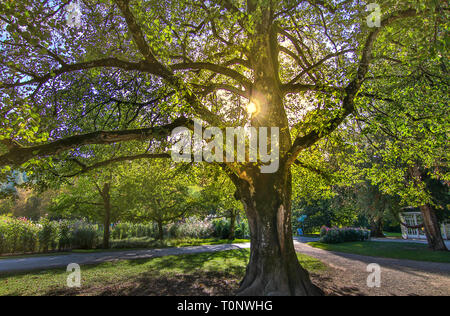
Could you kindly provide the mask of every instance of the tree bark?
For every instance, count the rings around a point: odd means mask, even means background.
[[[448,251],[448,250],[443,239],[438,219],[434,209],[430,204],[425,204],[420,207],[421,212],[425,229],[425,233],[427,238],[429,248],[435,251]],[[416,185],[426,180],[427,175],[420,166],[416,166],[409,169],[409,173]]]
[[[276,174],[260,174],[249,182],[243,182],[240,188],[241,198],[244,205],[249,222],[251,234],[251,252],[250,259],[245,276],[241,283],[240,288],[237,294],[243,296],[314,296],[323,295],[323,292],[310,281],[309,273],[299,264],[293,242],[291,223],[291,185],[289,180],[286,184],[280,183],[280,177]]]
[[[383,232],[383,219],[382,217],[380,218],[373,218],[371,222],[371,237],[376,238],[384,238],[385,236]]]
[[[236,211],[234,210],[231,211],[230,220],[230,227],[228,239],[230,240],[234,240],[235,238],[235,228],[236,222]]]
[[[435,251],[448,251],[448,250],[443,239],[439,223],[434,209],[429,205],[425,205],[420,207],[422,215],[425,228],[425,231],[429,247],[431,249]]]
[[[102,195],[104,207],[104,225],[103,244],[103,248],[105,249],[109,249],[110,247],[110,235],[111,215],[111,211],[110,190],[110,185],[109,183],[105,183],[102,191]]]

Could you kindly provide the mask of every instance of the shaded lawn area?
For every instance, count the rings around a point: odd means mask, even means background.
[[[132,250],[157,249],[179,247],[201,246],[206,245],[233,244],[246,243],[251,241],[248,239],[239,239],[231,240],[211,238],[203,239],[168,239],[162,241],[144,237],[145,238],[132,238],[121,240],[110,240],[111,249],[98,249],[86,250],[76,249],[69,252],[56,252],[44,253],[16,255],[0,256],[0,260],[5,259],[18,259],[32,257],[52,256],[59,255],[66,255],[72,253],[87,253],[110,252]]]
[[[367,242],[356,242],[337,244],[327,244],[316,242],[307,243],[312,247],[319,248],[324,250],[356,254],[368,256],[380,257],[398,259],[404,259],[420,261],[444,263],[450,263],[450,252],[438,252],[430,250],[426,244],[391,242]]]
[[[174,239],[158,240],[151,238],[130,238],[123,240],[112,240],[110,244],[112,249],[147,248],[159,248],[182,247],[196,246],[209,245],[230,244],[239,243],[246,243],[251,241],[248,239],[238,239],[232,240],[212,238],[202,239]]]
[[[175,256],[127,261],[108,262],[96,265],[81,266],[81,289],[71,289],[66,286],[67,278],[70,274],[64,269],[56,269],[38,272],[9,274],[0,275],[0,296],[11,295],[129,295],[233,295],[239,286],[239,281],[243,278],[250,253],[250,249],[242,249],[228,251]],[[319,273],[328,269],[320,260],[298,253],[299,262],[311,273]]]

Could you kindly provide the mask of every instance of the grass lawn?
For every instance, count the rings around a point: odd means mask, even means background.
[[[389,237],[402,238],[402,233],[396,233],[388,232],[384,232],[384,235],[387,237]]]
[[[111,249],[101,249],[83,250],[77,249],[70,252],[58,252],[20,255],[8,256],[0,256],[0,260],[5,259],[18,259],[32,257],[63,255],[73,253],[85,253],[108,252],[132,250],[152,249],[195,246],[210,245],[229,244],[246,243],[251,241],[248,239],[238,239],[232,240],[208,238],[209,239],[169,239],[161,241],[150,238],[128,238],[130,239],[118,240],[110,240]]]
[[[126,261],[109,262],[96,265],[81,266],[82,287],[78,289],[69,289],[66,285],[66,281],[69,274],[65,269],[59,269],[37,272],[0,275],[0,296],[11,295],[233,295],[234,291],[238,288],[238,284],[244,275],[250,252],[248,249],[219,252],[176,256]],[[304,267],[311,272],[316,273],[326,270],[326,266],[318,260],[304,255],[298,254],[299,260]]]
[[[129,238],[131,239],[119,240],[111,240],[111,249],[148,248],[159,248],[182,247],[194,246],[211,245],[226,244],[237,243],[245,243],[251,241],[248,239],[238,239],[232,240],[211,238],[203,239],[166,239],[161,241],[151,238]]]
[[[446,263],[450,263],[450,252],[437,252],[429,250],[426,244],[390,242],[373,242],[357,242],[337,244],[327,244],[316,242],[307,243],[311,246],[325,250],[363,255],[369,256],[390,258],[399,259],[407,259],[411,260],[422,261]]]

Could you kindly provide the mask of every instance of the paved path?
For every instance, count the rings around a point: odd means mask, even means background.
[[[450,264],[444,263],[421,262],[417,261],[382,258],[326,251],[321,249],[314,248],[304,243],[305,239],[302,242],[296,241],[295,246],[297,251],[316,258],[329,265],[332,269],[319,279],[320,285],[327,287],[330,291],[344,295],[394,295],[398,296],[415,295],[450,295]],[[372,263],[380,264],[381,270],[381,288],[367,288],[367,280],[369,274],[366,267]]]
[[[427,240],[415,239],[408,239],[408,240],[396,238],[392,238],[386,237],[388,238],[371,238],[371,241],[380,242],[386,242],[407,243],[412,243],[427,244]],[[302,243],[315,242],[319,241],[319,238],[315,237],[295,237],[294,239]],[[448,249],[450,249],[450,240],[445,240],[447,241],[444,241]]]
[[[43,270],[61,267],[65,267],[71,263],[76,263],[80,265],[87,264],[94,264],[111,261],[122,260],[128,260],[143,259],[174,255],[191,254],[210,252],[214,252],[250,248],[250,243],[243,243],[241,244],[231,244],[211,245],[175,248],[154,249],[146,250],[120,251],[114,252],[82,253],[75,254],[48,256],[23,258],[17,259],[4,259],[0,260],[0,273],[37,270]]]

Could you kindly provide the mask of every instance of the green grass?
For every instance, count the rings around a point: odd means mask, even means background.
[[[166,239],[161,241],[150,238],[131,238],[124,240],[115,240],[111,241],[111,248],[114,249],[145,248],[159,248],[182,247],[194,246],[211,245],[226,244],[235,243],[245,243],[251,241],[247,239],[239,239],[231,240],[210,238],[206,239]]]
[[[111,284],[123,284],[144,278],[167,276],[177,277],[181,274],[195,274],[203,276],[208,272],[219,273],[225,273],[237,280],[243,277],[250,253],[249,249],[241,249],[221,252],[174,256],[126,261],[109,262],[96,265],[81,266],[82,289],[93,289],[94,294],[97,288],[101,288]],[[10,274],[8,275],[0,275],[0,296],[11,295],[45,295],[51,293],[62,293],[67,292],[66,281],[69,274],[64,268],[38,272]],[[319,272],[325,270],[326,266],[318,260],[304,255],[299,254],[298,258],[302,265],[311,272]]]
[[[316,242],[307,243],[315,248],[319,248],[324,250],[355,254],[378,257],[401,259],[432,262],[450,263],[450,252],[438,252],[430,250],[425,244],[411,243],[385,242],[357,242],[337,244],[327,244]]]
[[[77,249],[70,252],[57,252],[45,253],[31,254],[8,256],[0,256],[0,260],[9,259],[19,259],[33,257],[65,255],[72,253],[87,253],[110,252],[133,250],[154,249],[178,247],[200,246],[207,245],[231,244],[246,243],[251,241],[248,239],[239,239],[231,240],[210,238],[206,239],[169,239],[161,241],[150,238],[129,238],[131,239],[119,240],[111,240],[111,249],[99,249],[85,250]]]

